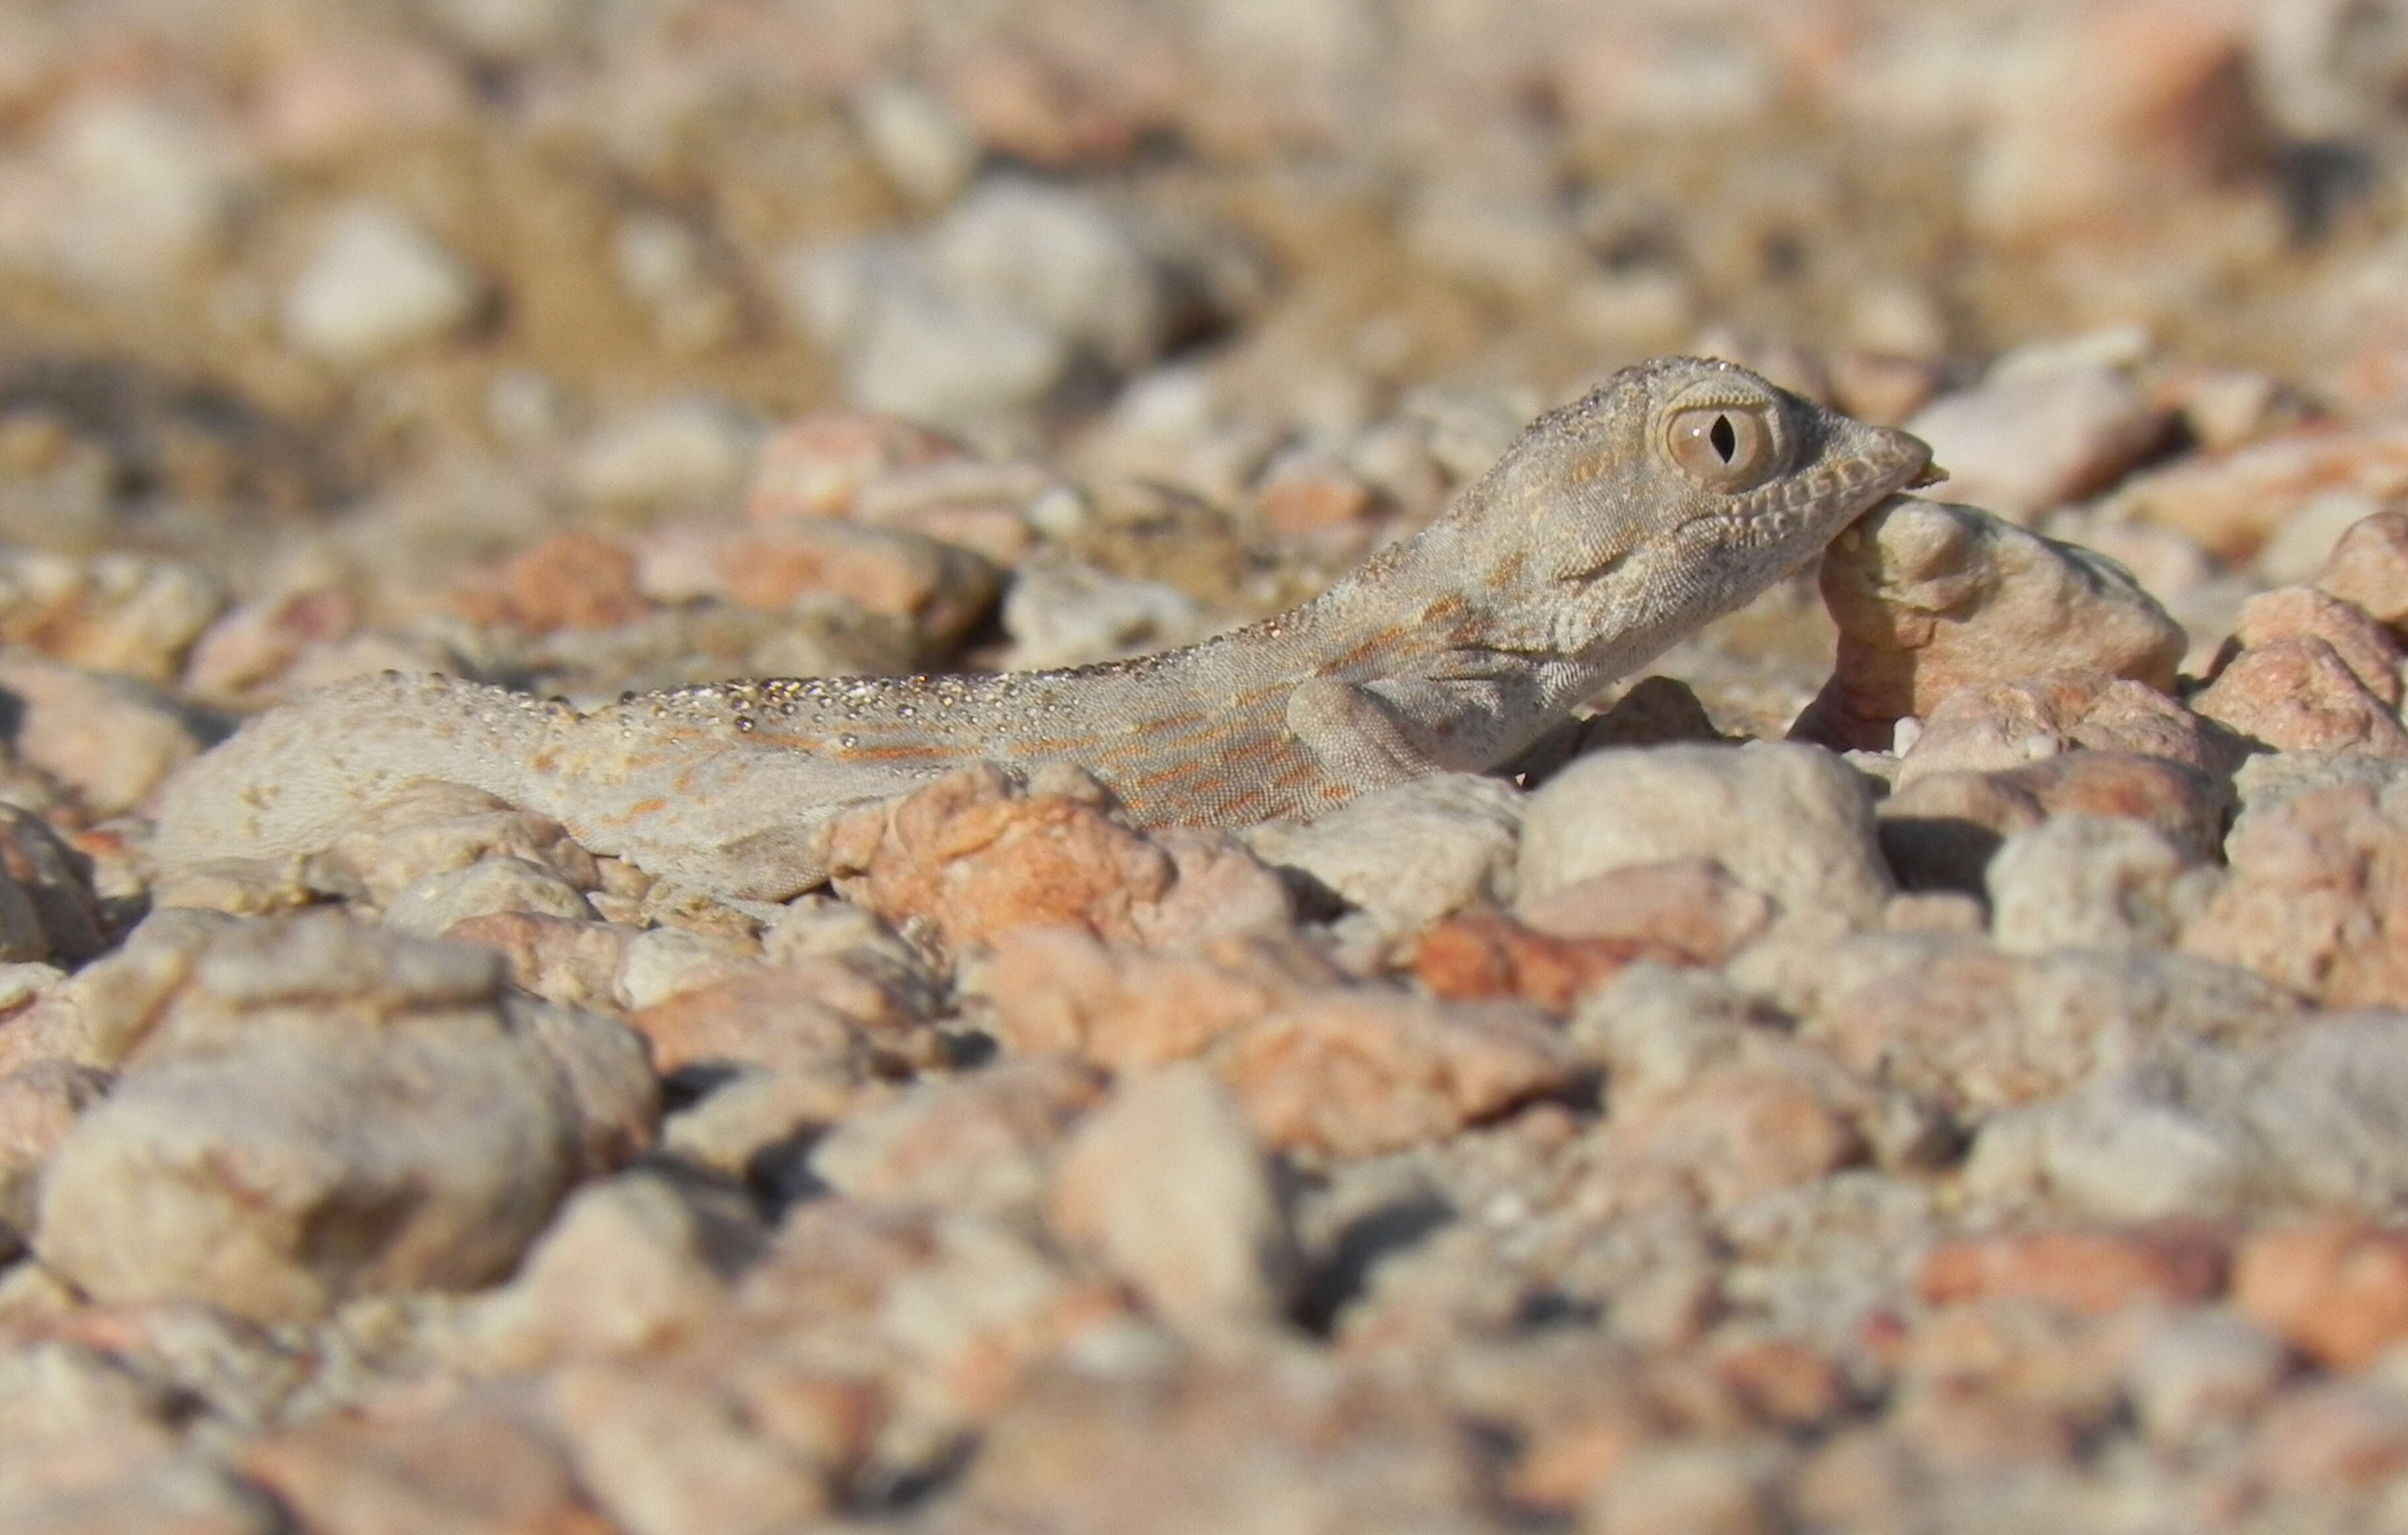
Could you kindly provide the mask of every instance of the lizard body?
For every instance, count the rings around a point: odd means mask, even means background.
[[[1320,813],[1359,794],[1438,770],[1485,770],[1514,756],[1587,696],[1810,559],[1844,524],[1891,494],[1930,479],[1928,449],[1913,438],[1824,411],[1729,364],[1671,358],[1625,370],[1584,399],[1541,417],[1440,517],[1296,610],[1174,652],[1049,672],[737,681],[670,690],[586,710],[442,676],[381,675],[336,684],[268,711],[183,770],[163,793],[152,858],[165,868],[220,856],[288,857],[324,847],[360,811],[424,779],[461,782],[559,820],[586,846],[720,895],[776,900],[821,881],[816,828],[844,805],[894,796],[966,760],[1076,761],[1111,786],[1140,822],[1233,825]]]

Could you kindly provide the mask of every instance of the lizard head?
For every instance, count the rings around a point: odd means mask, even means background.
[[[1846,524],[1891,495],[1938,479],[1928,445],[1903,432],[1861,423],[1785,391],[1735,364],[1671,357],[1624,369],[1585,398],[1540,419],[1498,465],[1483,512],[1526,524],[1511,543],[1545,552],[1538,575],[1618,609],[1614,623],[1626,628],[1649,628],[1655,621],[1689,624],[1731,609],[1812,558]]]

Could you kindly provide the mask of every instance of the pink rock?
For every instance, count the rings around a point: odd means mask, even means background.
[[[2396,711],[2365,686],[2342,654],[2322,638],[2300,634],[2241,652],[2191,703],[2197,713],[2277,751],[2352,751],[2399,760],[2408,760],[2408,737]]]
[[[806,416],[777,430],[763,444],[746,496],[746,518],[762,524],[794,517],[839,518],[852,514],[856,496],[866,483],[897,467],[961,457],[965,451],[949,438],[897,417],[860,411],[832,410]]]
[[[1109,794],[1077,769],[1041,768],[1024,789],[990,764],[961,768],[900,800],[862,807],[836,817],[824,833],[833,879],[838,890],[896,926],[917,919],[951,948],[990,944],[1012,927],[1070,925],[1113,942],[1161,943],[1285,926],[1291,899],[1279,878],[1226,836],[1182,828],[1142,834],[1111,813]]]
[[[2345,784],[2309,791],[2243,818],[2227,845],[2233,875],[2180,938],[2184,950],[2243,966],[2331,1007],[2408,1006],[2408,794],[2397,788],[2382,796],[2367,786]]]
[[[2399,634],[2408,629],[2408,511],[2394,509],[2365,518],[2345,531],[2313,581],[2317,588],[2356,606]]]
[[[2252,1233],[2239,1248],[2233,1277],[2234,1301],[2238,1308],[2320,1364],[2334,1370],[2354,1370],[2367,1364],[2408,1334],[2408,1233],[2340,1218],[2300,1226],[2284,1226]]]
[[[2240,610],[2233,639],[2245,651],[2291,638],[2311,637],[2328,643],[2367,692],[2396,711],[2401,700],[2401,649],[2382,623],[2357,605],[2313,586],[2282,588],[2252,597]]]
[[[2103,1314],[2139,1302],[2190,1306],[2214,1298],[2223,1289],[2231,1250],[2231,1234],[2212,1227],[2172,1223],[2152,1228],[2093,1230],[2057,1228],[1956,1239],[1940,1244],[1925,1256],[1916,1284],[1925,1301],[1942,1306],[1983,1297],[2011,1297],[2040,1300],[2087,1314]]]

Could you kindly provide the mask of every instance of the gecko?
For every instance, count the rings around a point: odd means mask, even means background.
[[[1542,415],[1421,532],[1381,550],[1303,606],[1183,648],[1112,662],[1048,671],[738,681],[670,689],[585,710],[441,674],[386,673],[337,682],[273,708],[179,770],[160,795],[150,857],[157,869],[223,858],[288,859],[325,848],[365,811],[420,781],[455,781],[554,819],[593,852],[621,856],[652,876],[732,899],[785,900],[826,880],[819,829],[842,809],[899,795],[967,761],[1078,763],[1109,787],[1138,824],[1233,826],[1321,814],[1362,795],[1435,772],[1495,770],[1603,688],[1813,558],[1841,528],[1888,496],[1939,479],[1928,447],[1905,432],[1856,423],[1727,362],[1670,357],[1621,370],[1584,398]]]

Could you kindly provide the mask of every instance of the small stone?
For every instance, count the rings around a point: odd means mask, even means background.
[[[1377,495],[1372,487],[1340,466],[1305,456],[1276,462],[1258,488],[1258,511],[1265,523],[1273,530],[1291,537],[1307,536],[1326,530],[1345,528],[1362,524],[1377,507]]]
[[[2008,1297],[2039,1300],[2086,1314],[2101,1314],[2131,1305],[2153,1302],[2179,1308],[2213,1299],[2223,1288],[2230,1255],[2229,1236],[2214,1228],[2170,1225],[2134,1230],[2053,1229],[1953,1240],[1935,1247],[1921,1263],[1916,1285],[1925,1301],[1948,1306],[1982,1298]]]
[[[2105,949],[2169,947],[2211,894],[2214,875],[2203,871],[2193,855],[2142,822],[2062,814],[2007,837],[1985,871],[1994,939],[2003,951],[2033,954],[2062,947]]]
[[[2183,932],[2180,946],[2192,953],[2249,967],[2272,981],[2336,1007],[2408,1005],[2408,781],[2386,789],[2349,782],[2299,792],[2242,818],[2227,845],[2232,875]]]
[[[1082,926],[1111,941],[1154,943],[1283,927],[1290,921],[1290,897],[1279,879],[1226,835],[1178,828],[1140,835],[1109,814],[1105,791],[1081,772],[1042,769],[1024,787],[992,766],[983,763],[956,770],[901,799],[839,813],[824,833],[833,881],[839,892],[894,924],[921,920],[950,948],[987,944],[1012,927],[1039,924]]]
[[[242,1446],[239,1468],[312,1529],[409,1531],[445,1529],[484,1532],[574,1531],[593,1518],[560,1452],[513,1402],[475,1396],[423,1414],[329,1415],[309,1425],[262,1437]]]
[[[668,1074],[697,1068],[798,1071],[835,1069],[855,1078],[885,1074],[910,1064],[932,1064],[940,1053],[907,997],[852,965],[825,956],[802,956],[771,968],[747,962],[639,1006],[630,1023],[650,1043],[655,1069]]]
[[[203,747],[194,720],[158,690],[128,679],[108,676],[20,652],[0,653],[0,689],[14,704],[12,744],[24,761],[71,786],[94,813],[105,816],[130,811]]]
[[[1767,930],[1774,914],[1769,900],[1733,879],[1717,862],[1695,858],[1632,866],[1563,885],[1545,897],[1520,903],[1515,914],[1533,930],[1558,939],[1633,940],[1668,946],[1705,965],[1717,965]]]
[[[384,911],[386,924],[399,931],[430,938],[440,937],[459,924],[500,913],[538,914],[573,921],[595,921],[594,911],[578,886],[550,869],[521,859],[505,857],[484,859],[466,868],[431,874],[396,893]]]
[[[1583,1535],[1774,1535],[1785,1526],[1774,1490],[1787,1457],[1773,1441],[1727,1442],[1668,1442],[1640,1447],[1602,1483],[1582,1523]]]
[[[624,928],[590,920],[521,911],[501,911],[456,921],[435,935],[496,952],[504,957],[510,983],[563,1007],[609,1009],[619,1004],[614,989],[633,936]]]
[[[259,702],[308,653],[351,637],[360,621],[359,603],[339,587],[315,586],[276,597],[238,605],[211,624],[191,649],[184,674],[184,685],[194,696],[211,702],[226,704]]]
[[[637,1364],[579,1364],[543,1376],[543,1399],[552,1432],[565,1445],[580,1487],[626,1535],[679,1535],[705,1529],[730,1535],[773,1535],[815,1522],[828,1513],[833,1497],[826,1471],[788,1450],[761,1429],[732,1393]]]
[[[958,298],[941,290],[913,253],[882,244],[840,244],[792,251],[781,265],[781,297],[809,335],[843,356],[847,395],[859,407],[924,420],[966,422],[1026,409],[1060,386],[1074,361],[1066,337],[1000,304]]]
[[[2330,514],[2347,519],[2330,527],[2330,538],[2383,509],[2384,501],[2398,492],[2408,470],[2408,429],[2386,420],[2350,427],[2319,423],[2277,434],[2226,453],[2184,458],[2134,477],[2109,497],[2108,506],[2117,515],[2136,516],[2179,529],[2222,558],[2245,563],[2283,529],[2308,516],[2311,504],[2321,500]],[[2286,563],[2303,567],[2279,573],[2279,581],[2309,577],[2334,544],[2302,547]]]
[[[2170,694],[2187,639],[2182,628],[2120,567],[2085,550],[2030,534],[1978,509],[1907,497],[1879,507],[1837,537],[1822,564],[1821,592],[1840,629],[1839,655],[1831,678],[1794,727],[1793,736],[1842,748],[1886,749],[1900,718],[1927,718],[1950,693],[2055,672],[2093,671],[2133,680]]]
[[[649,610],[637,583],[637,558],[622,545],[587,534],[573,531],[557,534],[506,561],[481,579],[473,576],[459,596],[466,615],[480,622],[503,622],[540,635],[565,629],[609,629],[626,624]]]
[[[1298,999],[1222,1040],[1210,1062],[1243,1106],[1258,1136],[1274,1151],[1345,1157],[1369,1155],[1445,1137],[1515,1104],[1567,1088],[1578,1074],[1577,1057],[1542,1015],[1513,1003],[1460,1004],[1445,1007],[1417,997],[1336,992]]]
[[[0,1078],[0,1219],[20,1238],[34,1227],[36,1198],[41,1168],[82,1111],[104,1096],[111,1079],[104,1072],[65,1061],[45,1060],[24,1066]]]
[[[2005,838],[2038,826],[2054,814],[2132,819],[2144,823],[2197,861],[2212,859],[2220,848],[2230,796],[2202,776],[2168,760],[2126,753],[2074,750],[2006,772],[1936,771],[1916,776],[1878,806],[1880,845],[1898,880],[1910,890],[1983,891],[1988,865]]]
[[[1876,924],[1891,885],[1874,841],[1871,799],[1864,780],[1835,754],[1809,746],[1752,742],[1741,747],[1677,745],[1601,752],[1581,758],[1532,796],[1524,821],[1517,889],[1523,902],[1541,901],[1577,881],[1626,868],[1695,856],[1713,859],[1740,883],[1770,898],[1779,910],[1778,925],[1831,932]]]
[[[2234,1267],[2233,1301],[2244,1313],[2322,1366],[2340,1370],[2357,1370],[2370,1363],[2408,1334],[2408,1233],[2338,1218],[2301,1226],[2282,1226],[2253,1233],[2241,1246]]]
[[[2313,587],[2286,587],[2255,596],[2242,606],[2233,638],[2243,652],[2291,638],[2315,638],[2329,645],[2359,682],[2383,704],[2396,711],[2401,700],[2401,648],[2382,624],[2359,607]]]
[[[229,929],[199,956],[192,980],[107,1100],[81,1116],[53,1156],[43,1183],[36,1240],[46,1262],[90,1293],[121,1301],[191,1297],[261,1319],[313,1317],[353,1294],[485,1284],[509,1270],[589,1155],[624,1138],[580,1116],[611,1091],[610,1072],[643,1067],[632,1051],[615,1065],[561,1054],[529,1013],[499,1004],[494,969],[480,952],[387,937],[329,918]]]
[[[922,1083],[892,1101],[851,1116],[821,1139],[810,1154],[810,1169],[819,1179],[849,1197],[883,1204],[920,1205],[994,1215],[1035,1210],[1045,1197],[1053,1158],[1073,1122],[1103,1097],[1101,1076],[1088,1067],[1054,1057],[1005,1061],[953,1080]]]
[[[1939,700],[1923,720],[1923,728],[1900,757],[1896,784],[1902,790],[1928,774],[1966,770],[2003,774],[2075,749],[2160,757],[2211,780],[2228,774],[2242,753],[2242,746],[2155,688],[2096,670],[2053,673],[1956,690]]]
[[[964,451],[951,439],[899,417],[833,409],[806,416],[772,432],[762,444],[746,498],[745,516],[753,523],[772,523],[790,517],[841,518],[852,514],[862,488],[896,468],[958,458]]]
[[[886,80],[874,84],[853,98],[852,117],[879,168],[906,195],[923,206],[942,206],[966,187],[976,170],[983,150],[968,123],[940,96],[905,80]]]
[[[1903,428],[1931,445],[1935,462],[1947,467],[1949,495],[2025,524],[2039,513],[2087,495],[2121,476],[2160,438],[2165,424],[2165,413],[2119,372],[2107,367],[2085,366],[1987,382],[1973,389],[1943,395],[1916,413]]]
[[[731,501],[740,490],[752,464],[760,434],[754,421],[735,407],[711,396],[685,396],[656,403],[596,428],[578,449],[572,473],[578,490],[590,500],[612,506],[688,510]]]
[[[950,646],[989,611],[1001,581],[996,567],[970,551],[905,531],[825,521],[789,520],[733,534],[718,543],[711,556],[719,589],[739,605],[768,612],[785,612],[813,596],[840,597],[869,612],[905,620],[937,651]]]
[[[1193,1057],[1242,1025],[1265,1016],[1293,996],[1335,988],[1342,978],[1320,951],[1286,935],[1232,935],[1158,954],[1107,944],[1084,930],[1055,926],[1027,926],[1001,933],[979,983],[994,1004],[996,1035],[1014,1054],[1068,1054],[1118,1072]]]
[[[2305,635],[2276,639],[2240,653],[2191,703],[2198,713],[2274,751],[2361,752],[2396,760],[2408,759],[2408,734],[2396,712],[2361,682],[2343,655],[2323,638]]]
[[[1450,1001],[1518,997],[1555,1012],[1567,1011],[1583,994],[1614,976],[1627,965],[1643,958],[1676,964],[1693,957],[1668,945],[1626,940],[1569,940],[1543,935],[1500,913],[1482,912],[1451,919],[1425,931],[1413,948],[1408,969],[1434,996]]]
[[[2272,1491],[2330,1494],[2368,1491],[2385,1485],[2408,1467],[2408,1395],[2386,1382],[2350,1380],[2316,1384],[2286,1394],[2273,1402],[2258,1424],[2253,1457],[2258,1473]]]
[[[1003,626],[1014,644],[1010,658],[1011,669],[1041,669],[1107,661],[1192,643],[1205,637],[1211,627],[1201,605],[1191,595],[1165,582],[1128,579],[1086,567],[1042,560],[1016,572],[1004,598],[1001,612]]]
[[[926,236],[927,261],[950,293],[1001,308],[1080,346],[1117,371],[1126,371],[1152,358],[1162,345],[1173,312],[1165,277],[1128,222],[1089,191],[1020,176],[996,176],[973,189]]]
[[[389,907],[408,890],[435,877],[471,870],[480,863],[509,860],[550,873],[578,893],[598,889],[602,875],[594,858],[557,823],[463,785],[429,782],[415,784],[359,815],[324,854],[313,877],[361,890],[380,905]],[[591,915],[570,909],[554,914]]]
[[[2249,1422],[2275,1395],[2292,1368],[2282,1341],[2264,1327],[2229,1313],[2201,1309],[2174,1312],[2159,1324],[2131,1359],[2125,1385],[2144,1437],[2154,1445],[2172,1450],[2199,1442],[2207,1431]],[[2236,1287],[2243,1284],[2248,1259],[2246,1245],[2236,1270]]]
[[[1050,1222],[1066,1240],[1093,1251],[1111,1270],[1134,1285],[1154,1311],[1182,1328],[1268,1324],[1280,1316],[1297,1270],[1292,1241],[1268,1167],[1237,1106],[1223,1087],[1201,1067],[1178,1065],[1127,1080],[1081,1124],[1060,1156],[1049,1200]]]
[[[2393,509],[2359,520],[2342,535],[2313,579],[2314,586],[2357,607],[2391,628],[2396,636],[2408,636],[2408,510]]]
[[[216,580],[188,566],[127,554],[107,554],[82,560],[32,549],[0,554],[0,639],[76,667],[162,683],[173,681],[186,653],[226,605],[226,595]]]
[[[481,299],[480,280],[468,266],[403,214],[381,204],[362,202],[345,206],[330,218],[308,262],[283,297],[280,320],[288,341],[320,360],[348,369],[363,367],[392,352],[450,333],[470,318]]]
[[[1409,935],[1469,906],[1510,902],[1514,890],[1517,839],[1527,797],[1501,780],[1465,774],[1434,774],[1363,796],[1305,825],[1277,821],[1249,829],[1240,838],[1258,857],[1278,868],[1298,870],[1351,905],[1369,913],[1383,932]]]

